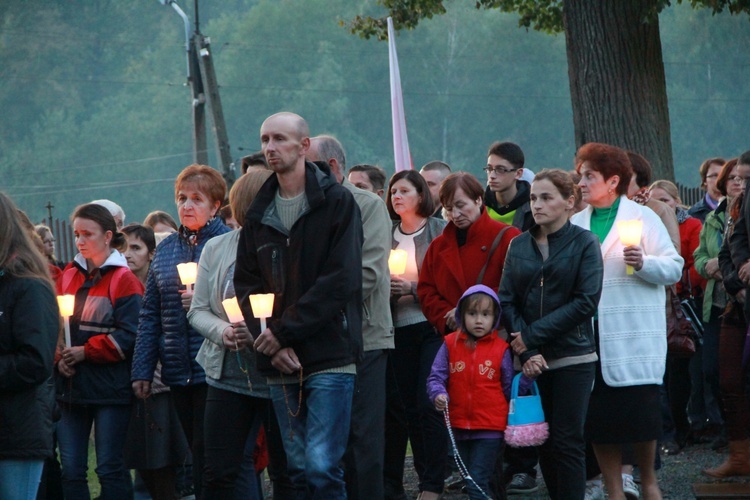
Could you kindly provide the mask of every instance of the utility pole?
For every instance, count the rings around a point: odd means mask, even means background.
[[[175,0],[159,0],[163,5],[172,7],[183,20],[185,27],[187,62],[187,80],[191,89],[192,101],[193,135],[193,162],[201,164],[208,164],[206,117],[206,103],[211,116],[213,125],[212,130],[221,172],[229,188],[233,183],[235,178],[221,102],[210,47],[210,38],[204,36],[200,33],[199,22],[198,0],[194,0],[195,22],[195,30],[191,33],[189,19],[183,10],[176,4]]]
[[[219,90],[210,48],[210,38],[203,36],[199,33],[195,33],[194,38],[195,51],[198,55],[200,74],[204,89],[205,102],[211,115],[213,125],[212,130],[219,160],[222,168],[222,173],[229,187],[235,181],[232,166],[232,161]]]

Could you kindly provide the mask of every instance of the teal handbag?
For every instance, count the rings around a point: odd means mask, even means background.
[[[509,407],[508,423],[505,433],[505,442],[512,447],[519,447],[538,446],[545,442],[549,435],[549,429],[545,419],[538,387],[534,380],[530,395],[522,396],[518,395],[520,380],[522,373],[518,373],[513,379]]]

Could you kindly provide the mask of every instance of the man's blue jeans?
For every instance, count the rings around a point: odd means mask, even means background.
[[[66,498],[86,500],[90,498],[87,480],[87,462],[89,438],[93,423],[95,428],[96,471],[101,487],[102,498],[132,498],[132,483],[129,475],[123,464],[123,452],[130,415],[130,405],[62,405],[62,417],[58,425],[58,440],[62,465],[63,490]]]
[[[4,499],[19,500],[34,500],[37,495],[44,463],[44,459],[32,459],[28,460],[14,459],[9,459],[5,460],[0,460],[0,498]]]
[[[298,382],[271,386],[271,394],[287,457],[289,474],[299,498],[324,499],[346,499],[345,483],[340,463],[346,448],[350,425],[351,407],[355,378],[354,374],[322,373],[310,376],[302,385],[302,406],[296,418],[290,415],[298,410],[300,386]]]

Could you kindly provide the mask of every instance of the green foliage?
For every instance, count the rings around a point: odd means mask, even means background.
[[[375,37],[381,40],[387,39],[387,28],[386,17],[392,16],[395,30],[413,29],[424,19],[430,19],[434,16],[445,14],[446,10],[444,0],[376,0],[376,3],[387,9],[387,15],[380,17],[357,15],[349,23],[341,22],[353,33],[367,39]],[[480,9],[497,9],[505,13],[515,13],[519,16],[518,26],[548,33],[560,33],[564,30],[563,23],[563,0],[475,0],[475,8]],[[706,8],[717,14],[727,11],[733,14],[750,13],[750,2],[746,0],[688,0],[692,8]],[[666,7],[671,6],[671,0],[652,0],[652,6],[644,22],[656,16]],[[675,0],[680,4],[684,0]]]
[[[142,220],[149,211],[160,208],[174,214],[173,179],[192,159],[190,92],[186,80],[183,24],[176,13],[156,2],[5,0],[0,5],[0,99],[4,119],[0,121],[0,186],[36,221],[48,215],[44,206],[51,200],[55,217],[66,218],[76,205],[98,198],[112,198],[124,207],[128,221]],[[416,168],[436,158],[481,177],[487,148],[494,140],[513,140],[522,146],[532,171],[547,167],[571,168],[574,148],[564,37],[518,29],[519,16],[472,2],[444,2],[446,13],[421,21],[419,30],[402,31],[397,40],[412,159]],[[346,146],[348,164],[376,163],[393,172],[387,45],[351,36],[339,23],[361,16],[379,16],[383,8],[370,0],[229,0],[201,3],[201,31],[210,36],[232,153],[235,158],[259,150],[258,130],[265,116],[283,109],[298,112],[307,119],[314,134],[332,133]],[[687,6],[687,1],[664,11],[660,21],[665,58],[677,179],[696,186],[695,171],[703,158],[716,155],[733,156],[747,148],[749,88],[742,83],[750,80],[746,49],[750,42],[746,19]],[[188,13],[193,2],[181,2]],[[216,164],[213,151],[208,164]]]

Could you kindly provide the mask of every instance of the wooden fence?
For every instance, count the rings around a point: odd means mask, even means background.
[[[699,187],[690,187],[677,183],[677,186],[679,191],[680,197],[684,205],[691,206],[701,200],[704,196],[705,192]]]
[[[50,224],[46,218],[41,221],[41,224],[47,225],[51,230],[55,239],[55,252],[58,259],[65,263],[72,261],[77,252],[75,245],[75,241],[72,228],[69,221],[64,219],[53,219]]]

